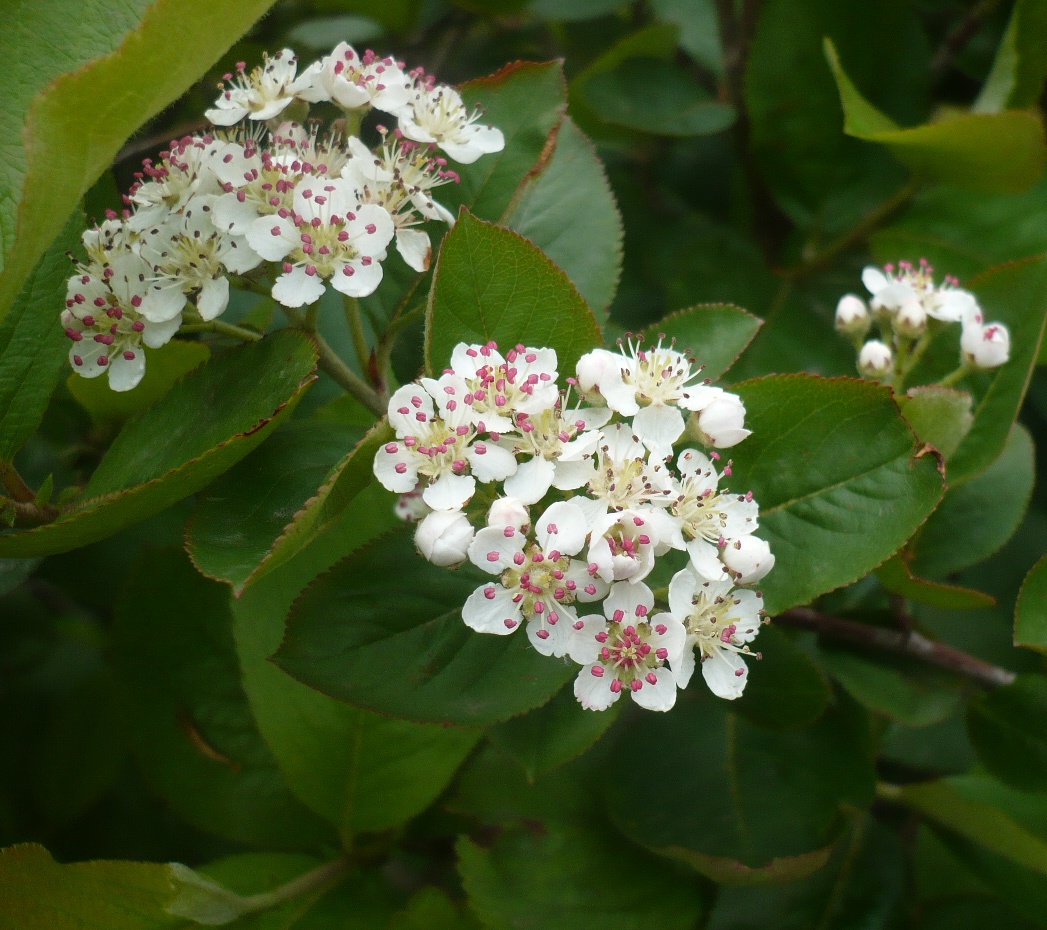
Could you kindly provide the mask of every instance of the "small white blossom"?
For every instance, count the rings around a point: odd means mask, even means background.
[[[627,580],[635,583],[647,577],[654,567],[656,555],[668,551],[673,534],[679,530],[676,521],[663,510],[648,508],[643,510],[614,512],[605,515],[592,524],[588,558],[597,575],[607,582]]]
[[[298,81],[300,88],[298,95],[301,99],[311,102],[329,101],[348,111],[372,107],[395,116],[408,102],[410,81],[392,57],[379,58],[370,49],[361,56],[346,42],[337,45],[330,54],[304,71]]]
[[[238,146],[210,136],[200,137],[185,137],[172,143],[170,150],[162,153],[160,162],[154,165],[150,159],[143,161],[143,168],[124,201],[135,211],[128,221],[130,228],[139,231],[166,222],[172,214],[180,213],[193,197],[221,194],[222,187],[216,170],[224,158],[232,158]]]
[[[1010,350],[1010,338],[1008,328],[999,322],[986,325],[974,323],[963,327],[961,338],[961,350],[963,362],[980,369],[990,369],[998,367],[1008,361]]]
[[[205,116],[217,126],[233,126],[245,117],[258,121],[269,120],[279,115],[294,100],[297,93],[312,81],[296,80],[297,60],[293,52],[286,48],[271,58],[265,54],[264,64],[247,73],[244,62],[237,63],[236,74],[226,74],[224,80],[229,84],[215,102],[215,107],[206,111]]]
[[[504,148],[504,135],[497,127],[478,122],[481,114],[477,109],[469,114],[459,93],[446,85],[431,85],[428,81],[415,86],[406,105],[397,114],[399,127],[405,137],[416,142],[435,144],[451,158],[462,164],[471,164],[483,155],[499,152]]]
[[[933,268],[923,258],[917,267],[908,262],[900,262],[897,270],[890,264],[883,271],[871,266],[864,269],[862,276],[863,282],[872,295],[873,310],[882,310],[893,317],[903,306],[913,301],[919,302],[929,317],[945,322],[967,322],[980,316],[980,310],[972,293],[956,287],[956,280],[948,276],[942,285],[936,286],[933,279]]]

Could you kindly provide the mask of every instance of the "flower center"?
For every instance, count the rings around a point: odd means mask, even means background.
[[[530,619],[536,615],[552,624],[559,622],[556,606],[574,603],[576,596],[576,584],[565,577],[572,559],[555,550],[545,553],[535,542],[515,557],[516,564],[502,573],[500,581],[505,589],[517,592],[513,599],[519,606],[525,618]]]

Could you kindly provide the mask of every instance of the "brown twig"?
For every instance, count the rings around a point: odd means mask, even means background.
[[[775,623],[813,631],[831,638],[842,640],[861,646],[915,658],[971,680],[986,688],[997,688],[1011,684],[1017,676],[1009,670],[993,665],[946,644],[931,640],[916,631],[900,631],[827,615],[810,608],[800,607],[786,611],[775,618]]]
[[[999,3],[999,0],[983,0],[968,11],[966,16],[950,30],[932,59],[930,69],[933,75],[940,77],[950,65],[954,59],[973,37],[984,20]]]

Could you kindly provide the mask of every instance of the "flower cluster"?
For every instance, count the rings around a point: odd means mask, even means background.
[[[771,569],[775,560],[766,542],[756,536],[759,508],[751,493],[730,492],[723,483],[732,473],[716,450],[731,447],[747,437],[741,399],[704,381],[691,358],[662,342],[646,349],[637,339],[613,351],[596,350],[583,356],[562,390],[555,351],[518,345],[502,354],[496,344],[457,346],[444,373],[400,387],[390,399],[388,417],[397,437],[377,452],[373,473],[386,488],[400,494],[397,513],[418,523],[415,539],[419,552],[436,565],[455,567],[467,561],[491,578],[478,586],[463,606],[462,619],[472,630],[506,636],[523,627],[532,646],[544,656],[568,657],[582,666],[574,690],[584,708],[607,709],[625,689],[644,708],[668,711],[700,661],[705,681],[715,694],[728,699],[741,695],[747,676],[745,658],[762,621],[762,596],[749,588]],[[667,579],[677,566],[659,605],[648,581],[656,571]]]
[[[853,294],[845,295],[838,303],[835,319],[836,330],[852,340],[859,352],[858,369],[864,376],[889,381],[904,378],[934,336],[949,323],[961,324],[960,363],[962,370],[996,368],[1009,359],[1010,340],[1007,327],[1000,323],[986,323],[974,294],[959,287],[955,277],[946,276],[942,284],[935,285],[933,268],[922,258],[917,266],[905,261],[879,269],[871,266],[863,269],[862,280],[871,297],[869,304]],[[865,340],[874,322],[881,338]]]
[[[273,299],[291,310],[316,302],[329,286],[349,297],[369,296],[379,286],[388,247],[393,244],[410,268],[424,272],[430,262],[430,239],[420,226],[431,219],[453,224],[453,216],[431,196],[436,187],[459,180],[446,159],[468,164],[503,147],[503,134],[467,108],[458,92],[419,70],[405,71],[402,63],[342,44],[299,74],[294,53],[287,48],[248,73],[243,62],[225,78],[221,95],[206,115],[218,129],[175,141],[158,161],[147,160],[125,199],[125,209],[83,235],[87,258],[69,281],[63,324],[72,345],[69,357],[74,370],[88,378],[108,373],[110,387],[121,392],[137,386],[145,371],[144,347],[158,347],[170,340],[184,322],[198,325],[215,320],[227,309],[231,275],[251,275],[255,286],[270,288]],[[350,132],[372,108],[396,120],[395,129],[379,124],[375,149]],[[325,130],[308,117],[310,104],[326,105],[340,116]]]

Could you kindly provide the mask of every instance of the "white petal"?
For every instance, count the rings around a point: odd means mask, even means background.
[[[642,582],[632,584],[625,582],[618,582],[613,584],[603,606],[604,612],[608,620],[626,623],[631,623],[643,618],[654,607],[654,597],[650,588]],[[642,613],[637,613],[637,608],[644,608]]]
[[[416,435],[420,427],[434,417],[434,406],[432,397],[416,384],[411,383],[401,387],[390,398],[388,409],[388,417],[390,424],[396,431],[398,436]]]
[[[423,492],[423,499],[427,505],[436,510],[457,510],[462,508],[472,496],[475,490],[475,480],[470,476],[457,475],[450,473],[444,473]]]
[[[235,193],[228,193],[216,198],[212,207],[212,220],[216,228],[223,232],[229,232],[239,235],[245,235],[253,222],[259,219],[258,211],[246,201],[242,202],[238,199]]]
[[[133,352],[133,358],[129,359],[120,353],[109,361],[108,372],[109,387],[114,391],[122,392],[131,390],[139,384],[145,374],[145,354],[143,349],[139,349]]]
[[[377,452],[373,465],[373,471],[377,479],[386,489],[399,493],[407,493],[413,490],[418,480],[417,467],[399,443],[389,443]]]
[[[531,459],[519,465],[515,473],[505,480],[505,494],[518,498],[527,504],[534,504],[546,495],[557,471],[557,465],[539,456]]]
[[[289,253],[298,239],[297,229],[289,218],[283,218],[273,215],[257,217],[246,229],[244,234],[251,248],[266,261],[279,261]]]
[[[631,692],[634,702],[647,709],[657,711],[667,711],[673,707],[676,701],[677,681],[670,669],[665,667],[661,667],[652,671],[657,680],[654,685],[645,679],[641,690]]]
[[[686,548],[691,560],[691,565],[695,571],[706,580],[714,581],[726,578],[726,568],[720,560],[717,547],[701,539],[693,539],[688,542]]]
[[[86,339],[78,343],[75,343],[69,352],[69,362],[75,372],[85,378],[94,378],[104,373],[106,368],[97,364],[98,359],[104,355],[109,348],[90,339]]]
[[[470,628],[479,632],[500,635],[511,634],[518,626],[522,618],[518,606],[513,603],[512,594],[499,584],[492,582],[475,589],[463,606],[462,613],[463,620]]]
[[[605,710],[619,698],[620,692],[611,691],[610,686],[613,676],[604,670],[602,665],[593,665],[585,666],[579,673],[574,683],[574,694],[584,709],[598,711]],[[603,673],[600,678],[593,674],[593,669],[598,669]]]
[[[651,452],[652,457],[663,460],[672,455],[672,444],[682,435],[685,423],[680,412],[675,406],[656,404],[640,409],[633,419],[633,430],[641,441]]]
[[[863,283],[869,292],[874,295],[889,286],[889,282],[887,278],[881,270],[873,266],[867,266],[862,273],[862,279]]]
[[[562,657],[567,654],[571,644],[571,636],[577,617],[568,607],[559,606],[555,608],[558,618],[555,624],[549,621],[548,610],[542,614],[536,614],[527,622],[527,634],[532,645],[540,654],[557,657]]]
[[[468,549],[468,556],[471,562],[482,570],[494,574],[499,574],[507,568],[513,566],[522,552],[527,540],[525,534],[514,526],[497,525],[481,529],[476,535]]]
[[[490,442],[485,443],[474,443],[466,452],[466,456],[473,474],[482,482],[486,483],[505,479],[514,473],[517,469],[517,461],[512,452]],[[509,491],[507,485],[506,492],[518,496]],[[480,449],[484,450],[481,454]]]
[[[286,307],[295,308],[314,303],[322,296],[326,289],[323,281],[317,274],[308,275],[304,266],[295,265],[292,270],[281,275],[274,284],[272,291],[272,297]]]
[[[740,654],[731,650],[718,649],[702,663],[703,677],[713,694],[723,699],[734,700],[742,695],[747,679],[747,666]]]
[[[151,285],[142,296],[141,304],[138,309],[139,313],[147,320],[154,322],[165,322],[173,319],[179,315],[185,306],[187,299],[180,282],[176,281],[163,285]]]
[[[582,511],[572,502],[557,502],[550,506],[537,522],[535,536],[544,551],[548,551],[554,548],[567,555],[575,555],[584,545],[587,533],[587,525]]]
[[[215,279],[209,279],[204,282],[197,300],[197,308],[202,318],[209,321],[222,314],[228,305],[229,293],[229,283],[227,278],[223,276]]]
[[[567,653],[572,660],[583,665],[595,662],[602,646],[595,638],[598,633],[606,631],[608,626],[604,618],[597,615],[589,615],[577,619],[572,625],[571,633],[567,646]]]
[[[335,270],[331,278],[331,283],[334,288],[345,295],[353,297],[361,297],[370,295],[377,289],[383,278],[383,270],[380,262],[376,259],[367,264],[363,264],[361,260],[356,259]]]
[[[406,228],[396,230],[396,247],[401,256],[409,267],[418,272],[425,272],[430,267],[432,249],[428,234],[420,230]]]
[[[689,683],[695,669],[696,664],[692,641],[689,638],[685,647],[676,664],[670,663],[680,689],[685,688]]]

